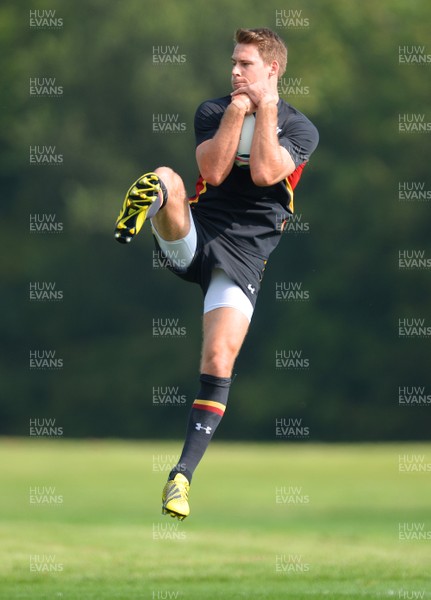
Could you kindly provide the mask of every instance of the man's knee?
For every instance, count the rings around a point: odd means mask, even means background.
[[[181,200],[185,199],[186,193],[184,184],[182,179],[172,168],[164,166],[156,168],[154,172],[158,175],[165,185],[168,191],[169,197],[173,199],[181,198]]]
[[[221,346],[213,346],[205,350],[201,363],[201,372],[218,377],[230,377],[232,372],[237,353],[237,349],[232,346],[226,345]]]
[[[171,168],[166,166],[160,166],[155,169],[154,172],[158,174],[162,179],[166,179],[167,182],[170,178],[177,176],[175,175],[177,175],[175,171]]]

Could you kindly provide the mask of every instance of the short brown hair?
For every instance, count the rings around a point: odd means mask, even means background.
[[[278,77],[280,78],[284,73],[286,68],[288,51],[285,44],[278,34],[267,28],[245,29],[241,28],[236,30],[234,40],[238,44],[253,44],[257,46],[260,55],[265,63],[268,64],[275,60],[279,63],[279,70]]]

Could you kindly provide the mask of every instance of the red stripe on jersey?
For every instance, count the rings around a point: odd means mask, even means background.
[[[306,162],[300,164],[287,178],[293,190],[296,186],[297,185],[302,174],[302,171],[306,164]]]
[[[196,183],[195,189],[195,193],[196,192],[194,196],[189,197],[189,203],[195,203],[199,201],[200,195],[205,193],[207,191],[206,182],[200,174],[199,173],[199,177]]]

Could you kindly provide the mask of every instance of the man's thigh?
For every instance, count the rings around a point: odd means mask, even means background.
[[[167,188],[168,194],[168,199],[166,205],[154,216],[152,220],[157,231],[162,238],[167,241],[175,241],[183,238],[190,232],[190,218],[189,203],[185,187],[181,178],[178,174],[168,167],[158,167],[155,171]]]
[[[189,232],[181,239],[170,241],[165,240],[159,233],[153,222],[152,223],[152,230],[164,258],[166,258],[170,265],[175,268],[187,269],[190,266],[196,253],[197,245],[197,232],[191,212],[190,207],[186,206],[189,212],[190,223]]]

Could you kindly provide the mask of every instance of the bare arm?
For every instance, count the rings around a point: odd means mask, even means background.
[[[256,122],[250,154],[250,172],[254,183],[259,186],[269,186],[281,181],[293,172],[296,166],[288,151],[280,145],[277,137],[278,115],[277,103],[278,95],[272,91],[264,84],[257,82],[237,89],[232,94],[233,99],[238,94],[247,94],[257,108],[256,113]]]
[[[265,103],[261,101],[256,112],[256,121],[255,128],[250,155],[250,168],[251,176],[255,184],[259,186],[268,186],[276,184],[288,176],[295,170],[296,166],[289,153],[286,149],[279,144],[277,133],[277,103],[272,101]]]
[[[246,114],[253,111],[255,107],[248,96],[244,94],[235,97],[227,108],[220,123],[219,128],[213,138],[202,142],[196,149],[196,158],[200,173],[205,180],[210,184],[216,186],[220,185],[228,175],[232,169],[239,142],[242,127],[244,120]]]

